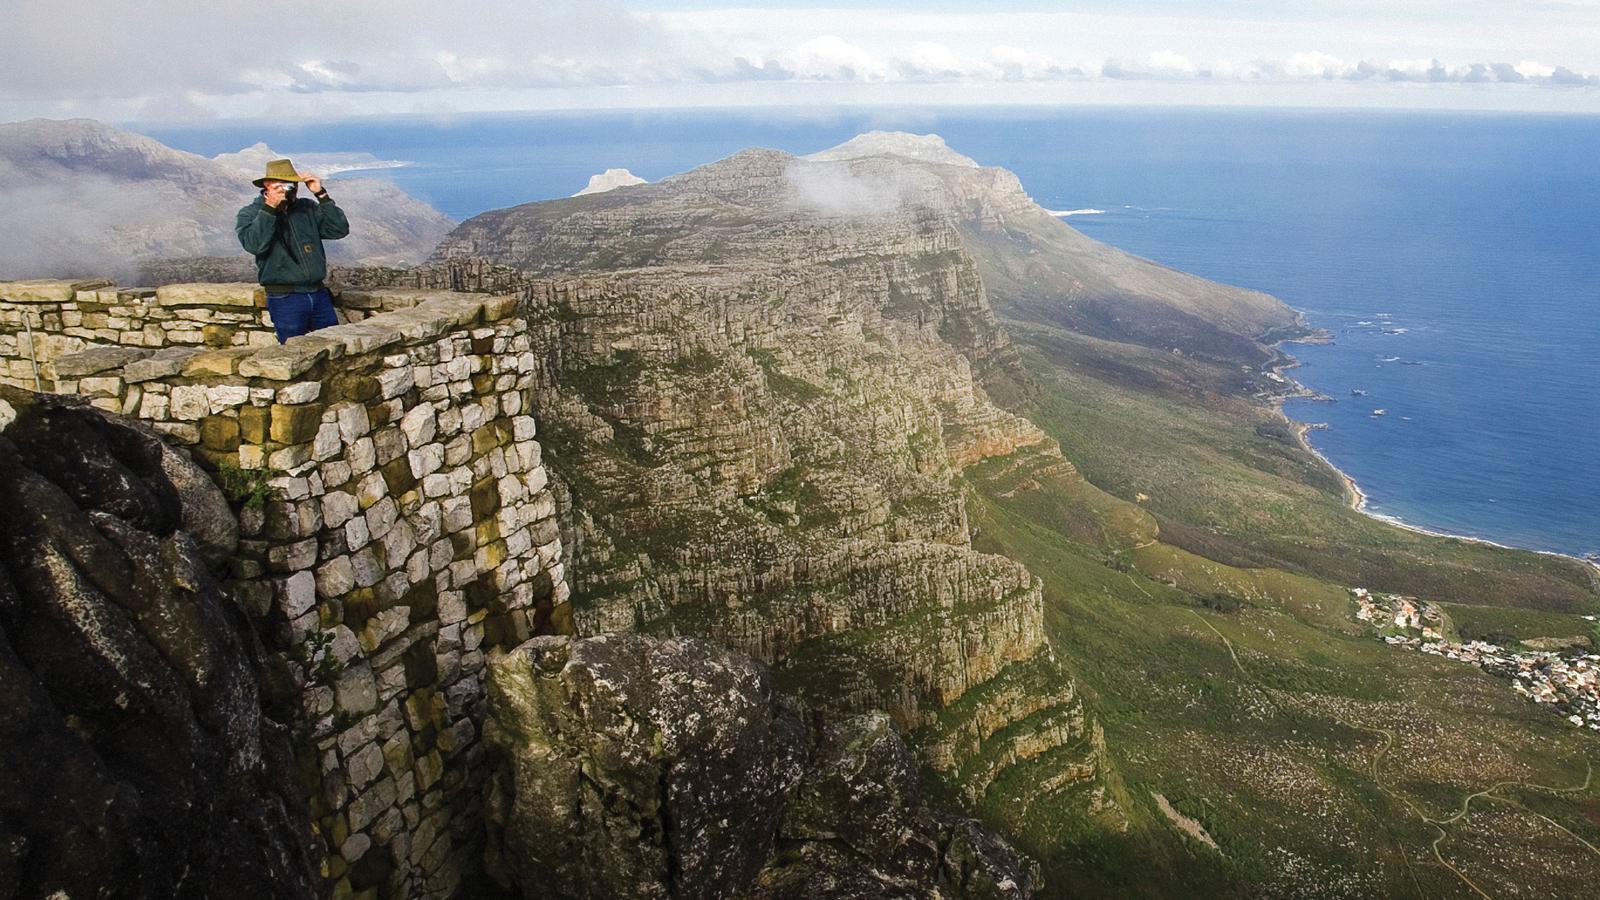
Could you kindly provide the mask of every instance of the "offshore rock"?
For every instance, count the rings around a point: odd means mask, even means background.
[[[0,621],[0,842],[0,895],[26,897],[200,898],[213,896],[310,898],[324,895],[308,811],[294,778],[287,732],[261,714],[255,664],[260,650],[248,622],[214,577],[208,562],[231,554],[236,538],[225,502],[205,475],[147,431],[71,400],[0,389]]]
[[[1037,866],[970,821],[934,813],[921,805],[915,759],[885,715],[857,716],[829,726],[814,745],[794,710],[775,694],[762,664],[706,641],[613,635],[576,640],[562,637],[536,638],[491,663],[490,724],[485,733],[500,758],[490,797],[490,871],[528,897],[845,898],[1030,897],[1038,886]]]

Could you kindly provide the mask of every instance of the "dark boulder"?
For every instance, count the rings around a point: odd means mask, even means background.
[[[255,672],[260,650],[249,624],[215,577],[210,564],[227,556],[235,539],[225,501],[193,463],[144,428],[73,400],[0,387],[0,710],[0,896],[144,898],[312,898],[325,893],[309,813],[296,782],[287,731],[261,714]]]
[[[560,637],[535,638],[492,663],[488,738],[505,762],[495,774],[489,805],[491,872],[527,897],[613,898],[709,898],[738,896],[755,878],[771,852],[784,797],[803,771],[805,740],[798,718],[776,703],[764,666],[751,659],[697,638],[664,640],[634,635],[607,635],[580,640]]]
[[[761,663],[706,640],[608,635],[584,639],[539,637],[491,661],[487,738],[498,759],[489,794],[489,869],[502,883],[529,898],[659,897],[788,900],[867,898],[1028,898],[1038,887],[1037,866],[970,820],[940,814],[921,805],[916,761],[886,715],[862,715],[828,727],[815,741],[801,725],[802,719],[773,688]]]
[[[933,811],[922,804],[916,760],[886,714],[866,714],[831,725],[821,734],[811,767],[792,794],[779,832],[780,852],[762,876],[752,900],[866,900],[870,898],[960,898],[964,900],[1016,900],[1032,896],[1041,884],[1038,865],[972,820]]]

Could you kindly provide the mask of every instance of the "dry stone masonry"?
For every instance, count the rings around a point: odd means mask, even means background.
[[[158,288],[122,288],[100,278],[71,281],[31,281],[0,283],[0,382],[34,389],[45,365],[59,357],[95,346],[154,348],[185,346],[201,348],[266,347],[276,343],[262,290],[254,284],[176,284]]]
[[[72,352],[44,354],[39,375],[46,390],[83,395],[93,406],[140,419],[210,468],[239,508],[240,545],[231,563],[231,588],[250,613],[281,668],[277,712],[295,722],[336,897],[446,897],[480,866],[485,652],[572,628],[563,555],[531,400],[536,359],[514,297],[396,290],[347,293],[340,301],[350,322],[288,342],[127,346],[109,342]],[[141,298],[91,281],[0,285],[8,314],[29,302],[47,342],[70,337],[67,315],[87,316],[85,296],[117,298],[130,308],[167,309],[162,297],[210,298],[209,306],[170,306],[172,310],[255,311],[238,286],[167,286]]]

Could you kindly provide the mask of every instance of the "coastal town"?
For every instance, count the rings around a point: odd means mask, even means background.
[[[1481,640],[1450,641],[1447,617],[1436,605],[1412,598],[1391,594],[1376,594],[1357,587],[1351,591],[1356,607],[1356,618],[1376,628],[1378,638],[1388,644],[1472,664],[1489,673],[1509,680],[1515,692],[1563,716],[1573,725],[1600,732],[1600,654],[1572,649],[1552,651],[1508,648]]]

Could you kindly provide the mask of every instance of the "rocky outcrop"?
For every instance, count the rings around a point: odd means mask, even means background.
[[[645,179],[638,177],[625,168],[608,168],[602,172],[591,176],[584,188],[577,192],[573,196],[601,193],[623,187],[647,183]]]
[[[814,745],[797,711],[777,695],[760,663],[705,641],[614,635],[584,639],[538,638],[491,662],[490,726],[485,733],[502,761],[491,788],[491,871],[526,897],[839,898],[1029,897],[1038,886],[1037,867],[971,821],[933,813],[921,804],[915,759],[885,716],[860,716],[832,725]]]
[[[294,780],[288,731],[262,713],[257,682],[261,651],[246,617],[221,586],[211,567],[232,554],[238,535],[231,511],[209,478],[147,430],[74,401],[0,387],[0,666],[0,878],[0,895],[21,897],[242,898],[314,898],[325,892],[304,789]]]

